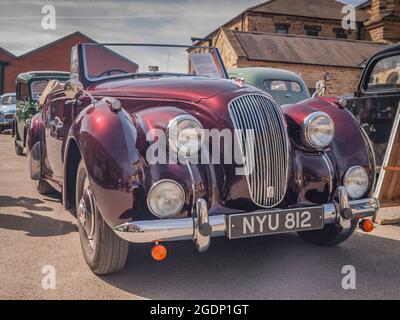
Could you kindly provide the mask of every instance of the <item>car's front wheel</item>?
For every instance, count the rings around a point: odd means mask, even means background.
[[[23,151],[24,151],[22,147],[21,148],[15,139],[14,141],[15,147],[15,151],[17,155],[23,155]]]
[[[347,240],[354,232],[357,225],[357,220],[352,220],[350,228],[345,230],[338,224],[329,224],[324,227],[324,229],[320,230],[309,231],[299,232],[298,233],[301,238],[307,242],[317,245],[322,246],[334,246],[339,244]]]
[[[87,263],[93,272],[97,274],[108,274],[118,272],[122,270],[126,264],[129,248],[129,243],[117,236],[113,230],[109,227],[102,217],[96,205],[96,202],[92,192],[86,168],[83,161],[81,160],[77,170],[76,187],[76,204],[77,220],[81,244],[84,257]]]

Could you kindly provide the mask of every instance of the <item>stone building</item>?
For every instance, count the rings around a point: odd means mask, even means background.
[[[310,90],[314,91],[315,85],[318,80],[325,80],[327,87],[327,95],[338,95],[355,91],[363,66],[368,58],[385,47],[390,43],[400,41],[400,0],[369,0],[357,8],[355,29],[345,31],[342,27],[342,20],[346,14],[341,12],[345,4],[332,0],[271,0],[247,9],[204,38],[199,44],[216,46],[220,51],[223,59],[228,69],[243,67],[258,67],[263,66],[291,70],[301,75],[305,80]]]
[[[365,32],[368,37],[368,40],[377,41],[384,41],[394,43],[400,42],[400,0],[370,0],[358,7],[369,14],[369,19],[364,24]]]

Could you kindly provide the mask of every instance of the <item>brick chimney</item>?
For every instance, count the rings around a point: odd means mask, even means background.
[[[365,27],[372,41],[395,43],[400,42],[400,0],[372,0],[371,4],[370,17],[365,24]]]
[[[399,12],[400,1],[396,0],[372,0],[371,9],[371,17],[372,19],[384,16],[389,14],[395,11],[397,6],[397,11]]]

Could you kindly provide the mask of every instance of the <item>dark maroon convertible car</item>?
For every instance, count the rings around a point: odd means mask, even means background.
[[[238,80],[229,80],[216,48],[156,45],[80,44],[72,49],[71,75],[63,90],[53,82],[45,92],[39,112],[31,122],[28,143],[31,176],[40,192],[48,192],[53,188],[62,193],[63,206],[76,213],[84,258],[94,273],[103,274],[121,271],[125,264],[130,243],[153,243],[152,256],[160,260],[166,256],[165,241],[193,240],[198,251],[208,250],[212,236],[223,236],[233,239],[297,231],[301,238],[314,244],[329,246],[343,242],[378,209],[378,202],[371,197],[375,174],[374,158],[368,138],[353,116],[333,98],[316,98],[280,108],[269,95]]]

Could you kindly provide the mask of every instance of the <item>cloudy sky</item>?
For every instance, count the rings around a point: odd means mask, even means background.
[[[261,3],[263,0],[130,0],[98,1],[92,0],[68,1],[64,0],[54,1],[24,0],[0,0],[2,7],[0,14],[0,46],[16,55],[19,55],[78,30],[99,42],[140,42],[163,43],[190,43],[191,36],[204,36],[248,7]],[[56,30],[43,30],[41,26],[43,16],[42,11],[43,6],[51,4],[56,8]],[[366,0],[342,0],[341,2],[357,5]]]

